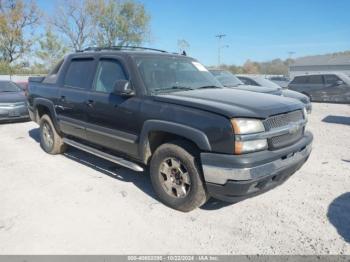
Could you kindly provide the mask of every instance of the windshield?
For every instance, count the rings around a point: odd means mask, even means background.
[[[18,92],[22,90],[14,83],[9,81],[0,81],[0,93],[5,92]]]
[[[348,75],[344,74],[340,73],[342,74],[339,74],[340,78],[347,84],[350,85],[350,77]]]
[[[274,88],[281,89],[281,87],[275,83],[270,80],[266,79],[262,77],[256,77],[258,78],[254,78],[254,82],[255,81],[261,86]]]
[[[227,71],[215,70],[211,70],[213,71],[210,71],[216,78],[220,83],[226,87],[234,87],[239,85],[243,85],[244,83],[231,73]]]
[[[175,57],[151,57],[141,56],[139,57],[134,57],[136,63],[146,87],[150,93],[173,92],[177,91],[190,90],[202,88],[208,88],[223,87],[205,67],[198,62],[187,58]]]

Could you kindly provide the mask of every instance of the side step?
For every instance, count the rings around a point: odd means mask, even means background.
[[[137,164],[116,156],[106,153],[102,151],[78,142],[71,140],[72,139],[63,138],[63,142],[71,146],[99,157],[115,163],[122,166],[138,172],[143,172],[144,170],[141,166]]]

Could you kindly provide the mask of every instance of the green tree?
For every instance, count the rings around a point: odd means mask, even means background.
[[[36,55],[41,61],[40,65],[37,65],[38,70],[41,66],[42,68],[39,70],[43,70],[47,71],[55,65],[69,50],[69,48],[65,45],[63,43],[58,37],[58,36],[54,34],[51,28],[52,27],[48,27],[44,35],[39,42],[39,48],[36,52]]]
[[[248,59],[243,66],[243,69],[244,73],[249,74],[259,74],[260,72],[259,68],[259,64]]]
[[[34,33],[35,27],[39,21],[40,12],[34,2],[25,2],[22,0],[0,0],[0,59],[5,63],[10,64],[22,57],[25,53],[29,52],[35,40]]]
[[[131,0],[122,1],[118,0],[90,0],[88,3],[88,9],[94,25],[94,39],[95,44],[102,46],[125,45],[138,45],[147,40],[149,33],[149,25],[150,17],[145,10],[144,5]]]

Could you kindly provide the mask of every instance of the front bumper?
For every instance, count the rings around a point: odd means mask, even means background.
[[[3,122],[16,121],[29,119],[29,113],[26,105],[21,105],[21,106],[1,107],[0,108],[0,122]]]
[[[227,155],[207,153],[202,153],[201,158],[204,176],[208,192],[212,197],[231,202],[236,202],[256,195],[267,191],[281,184],[285,181],[301,167],[306,161],[311,153],[313,136],[310,132],[306,132],[303,138],[293,145],[288,147],[273,151],[265,151],[242,155]]]
[[[308,114],[311,114],[312,110],[312,103],[310,102],[308,103],[306,103],[305,106]]]

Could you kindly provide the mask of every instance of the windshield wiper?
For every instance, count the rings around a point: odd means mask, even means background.
[[[220,88],[222,87],[211,85],[207,85],[209,86],[203,86],[196,89],[207,89],[216,88]]]
[[[165,91],[180,90],[192,90],[194,89],[190,87],[180,86],[173,86],[169,88],[160,88],[153,90],[157,92],[162,91],[163,91],[167,92]]]

